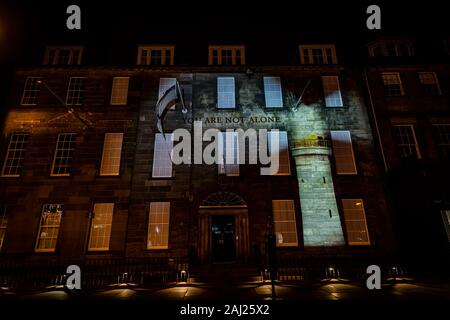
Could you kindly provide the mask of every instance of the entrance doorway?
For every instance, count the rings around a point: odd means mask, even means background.
[[[231,262],[236,260],[236,239],[235,216],[231,215],[216,215],[211,217],[211,254],[212,262]]]
[[[199,216],[198,227],[198,255],[200,263],[237,261],[242,262],[247,261],[250,252],[249,243],[248,209],[246,203],[239,195],[229,192],[220,191],[212,194],[202,201],[198,212]]]

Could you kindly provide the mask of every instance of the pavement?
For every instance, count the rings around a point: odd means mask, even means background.
[[[21,292],[0,288],[0,301],[55,301],[198,301],[210,302],[231,300],[236,301],[266,301],[275,299],[281,301],[381,301],[438,300],[450,301],[450,279],[429,279],[420,281],[413,279],[388,279],[383,282],[380,290],[369,290],[364,283],[356,283],[342,279],[324,280],[314,282],[298,281],[291,281],[275,282],[273,287],[270,281],[263,281],[257,269],[251,267],[239,265],[207,265],[193,270],[187,283],[154,284],[144,287],[131,284],[116,284],[100,290],[79,290],[71,291],[61,287],[35,291]]]
[[[182,283],[165,286],[156,286],[143,288],[132,285],[117,285],[102,290],[73,292],[60,288],[50,288],[46,290],[26,292],[1,291],[0,300],[8,301],[15,300],[93,300],[102,301],[120,300],[187,301],[222,301],[228,299],[235,301],[257,301],[272,300],[272,286],[270,282],[256,281],[237,284],[233,282],[221,287],[214,283]],[[327,301],[342,300],[353,301],[358,300],[362,301],[405,300],[446,300],[450,301],[450,283],[441,283],[399,282],[395,283],[383,284],[381,290],[368,290],[363,284],[341,281],[324,281],[320,283],[306,285],[302,283],[283,283],[277,282],[274,286],[276,300],[317,301]]]

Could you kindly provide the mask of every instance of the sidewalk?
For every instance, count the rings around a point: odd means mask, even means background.
[[[0,300],[108,300],[145,300],[168,301],[221,301],[229,299],[235,301],[256,301],[271,300],[272,292],[270,283],[252,282],[238,284],[225,282],[221,284],[194,283],[173,285],[168,287],[161,287],[141,288],[133,286],[123,286],[91,292],[71,292],[61,289],[25,293],[3,292],[0,296]],[[276,283],[275,288],[275,295],[277,300],[321,301],[326,300],[359,300],[364,301],[381,300],[450,300],[450,284],[406,283],[384,284],[381,290],[369,290],[360,284],[339,282],[325,282],[307,286],[300,283]]]

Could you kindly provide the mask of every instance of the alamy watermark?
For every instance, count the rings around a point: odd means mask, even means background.
[[[178,143],[174,145],[171,154],[172,162],[177,165],[184,164],[205,164],[209,165],[216,164],[221,165],[244,164],[260,164],[269,166],[260,168],[261,175],[273,175],[278,172],[279,166],[280,142],[279,144],[280,134],[276,128],[269,131],[266,129],[259,129],[258,132],[254,129],[250,128],[244,131],[243,129],[227,129],[224,133],[215,128],[209,128],[203,132],[201,121],[194,121],[193,128],[193,138],[187,129],[179,128],[173,131],[171,135],[166,134],[164,137]],[[211,142],[203,148],[203,142]],[[246,146],[248,143],[248,153]]]

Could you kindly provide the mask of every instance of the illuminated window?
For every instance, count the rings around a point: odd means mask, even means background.
[[[384,91],[386,95],[391,96],[400,96],[404,95],[404,93],[399,73],[382,73],[382,78],[384,86]]]
[[[281,88],[281,82],[279,77],[264,77],[264,85],[265,99],[266,107],[271,108],[279,108],[283,107],[282,93]]]
[[[370,245],[370,243],[364,208],[363,199],[342,199],[343,211],[346,229],[348,244],[351,245]]]
[[[170,212],[170,202],[151,202],[149,212],[148,234],[147,245],[147,249],[167,249],[168,247],[169,232]]]
[[[84,99],[85,87],[85,77],[71,77],[69,83],[66,100],[66,104],[69,105],[82,105]]]
[[[435,134],[437,138],[437,144],[442,154],[445,158],[450,159],[450,124],[435,124],[433,125],[435,133]]]
[[[334,45],[299,45],[300,59],[301,64],[337,64],[337,60],[336,53]]]
[[[96,203],[94,206],[94,216],[92,220],[90,231],[89,251],[98,251],[109,250],[112,223],[114,207],[114,203]]]
[[[168,65],[174,65],[174,46],[139,46],[138,51],[137,65],[151,65],[155,66]]]
[[[111,102],[110,100],[111,105],[126,105],[127,103],[128,92],[129,82],[130,77],[114,77],[113,81],[111,97]]]
[[[446,229],[448,240],[450,243],[450,210],[442,210],[441,213],[445,229]]]
[[[166,92],[168,90],[175,85],[176,85],[176,78],[160,78],[158,95],[158,99],[160,99]]]
[[[219,153],[218,166],[219,174],[225,174],[228,176],[239,176],[239,145],[238,136],[237,132],[221,132],[218,137],[218,147]]]
[[[105,135],[103,149],[102,160],[101,164],[100,175],[105,176],[112,176],[119,175],[120,168],[121,156],[123,137],[123,133],[106,133]]]
[[[403,158],[411,158],[411,157],[420,159],[421,157],[420,151],[418,145],[414,130],[413,124],[407,124],[405,125],[394,125],[394,130],[395,134],[400,155]]]
[[[0,205],[0,250],[2,249],[6,232],[8,221],[7,209],[6,205]]]
[[[27,77],[25,85],[21,102],[21,105],[37,105],[40,90],[40,86],[41,84],[37,81],[41,81],[43,77]]]
[[[433,72],[419,72],[419,78],[423,88],[425,92],[429,95],[440,95],[441,93],[440,87],[435,73]]]
[[[289,150],[287,132],[285,131],[278,131],[278,133],[270,131],[266,134],[268,134],[268,139],[267,143],[268,147],[268,150],[272,157],[277,156],[271,153],[272,146],[278,137],[278,145],[279,147],[277,152],[278,154],[279,167],[277,173],[274,175],[280,176],[287,175],[291,175],[290,166],[290,154]]]
[[[72,163],[73,153],[75,149],[75,145],[76,133],[59,133],[55,150],[53,164],[51,174],[53,176],[69,176],[71,171]]]
[[[209,54],[208,65],[245,65],[245,46],[209,46]]]
[[[325,103],[327,107],[339,107],[343,106],[339,82],[339,78],[336,76],[322,76],[322,81],[325,99]]]
[[[298,246],[295,212],[294,204],[294,200],[272,200],[273,216],[274,227],[276,240],[276,244],[278,247],[287,246]]]
[[[46,54],[44,60],[44,65],[80,65],[83,51],[83,46],[66,47],[68,46],[58,47],[53,47],[49,46],[51,47],[47,47]]]
[[[171,88],[175,85],[176,85],[176,78],[160,78],[158,94],[158,99],[159,99]],[[175,105],[174,105],[169,109],[171,110],[175,110]]]
[[[155,136],[154,152],[153,163],[152,178],[169,178],[173,176],[172,167],[172,161],[171,157],[173,145],[173,134],[166,133],[165,135],[158,133]]]
[[[235,81],[234,77],[218,77],[217,80],[218,102],[218,108],[235,108]]]
[[[45,204],[42,211],[39,228],[38,237],[36,244],[35,250],[39,252],[55,252],[58,237],[63,209],[63,204]]]
[[[20,176],[24,155],[29,138],[29,134],[21,133],[17,133],[11,135],[5,160],[3,166],[2,172],[2,176],[7,177],[16,177]]]
[[[330,131],[332,142],[337,175],[338,174],[357,174],[357,170],[353,151],[351,135],[350,131]]]

